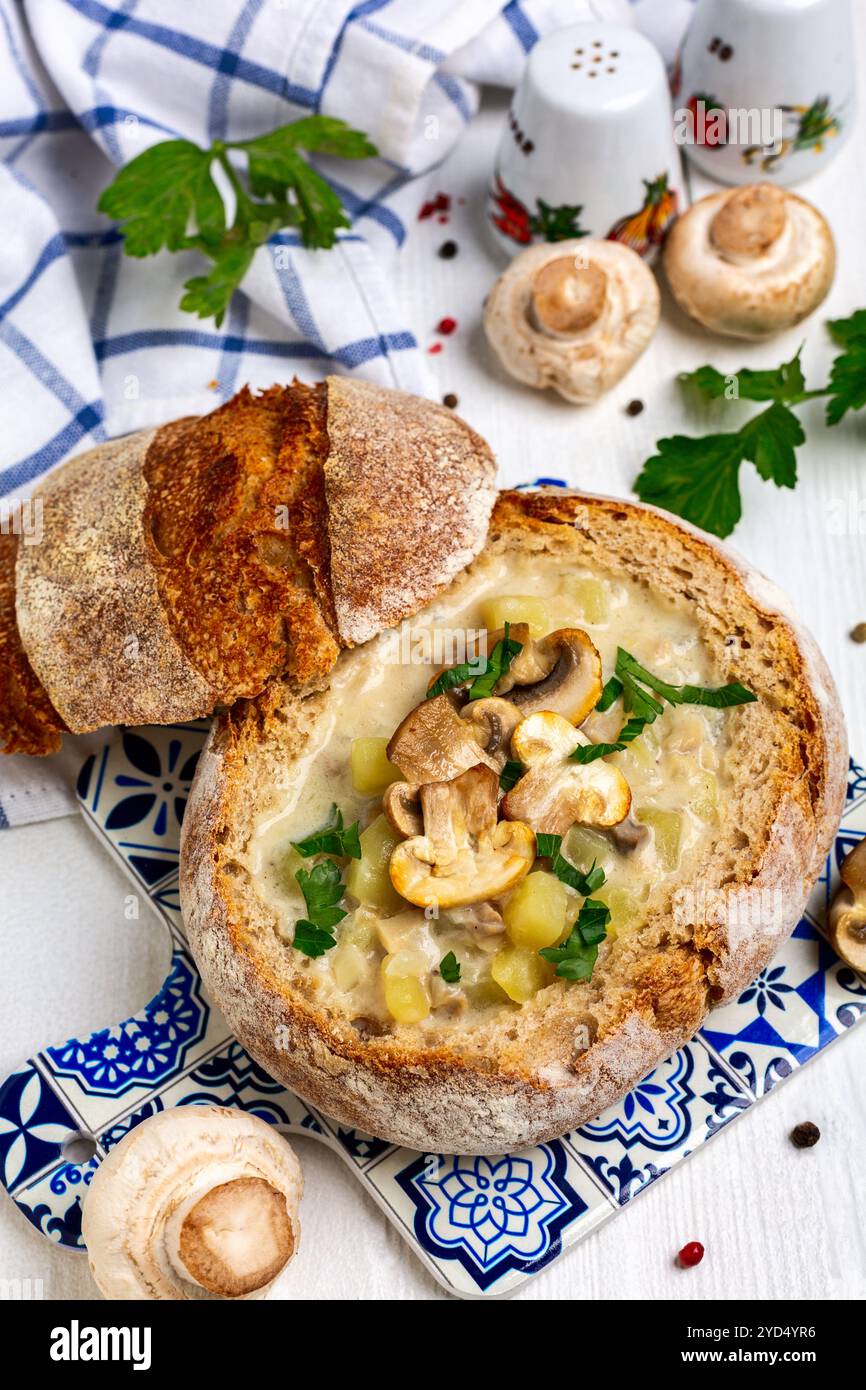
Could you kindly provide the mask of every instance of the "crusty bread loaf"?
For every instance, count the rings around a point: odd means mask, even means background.
[[[261,810],[316,731],[329,678],[305,687],[276,681],[262,698],[239,706],[217,721],[202,757],[184,821],[181,867],[182,904],[190,942],[207,987],[247,1049],[270,1073],[341,1122],[426,1151],[495,1152],[542,1141],[593,1117],[693,1034],[713,1005],[730,999],[762,969],[795,924],[827,852],[843,805],[847,762],[844,729],[833,682],[811,638],[797,630],[774,587],[700,533],[653,509],[612,500],[548,490],[500,495],[484,554],[449,590],[457,596],[488,556],[526,550],[556,555],[562,567],[601,566],[651,584],[655,593],[687,597],[703,638],[717,653],[720,680],[741,679],[759,697],[732,718],[728,762],[736,782],[701,873],[701,886],[726,890],[708,913],[675,913],[670,901],[600,957],[590,982],[555,981],[518,1009],[494,1010],[492,1020],[470,1031],[453,1025],[438,1036],[404,1023],[378,1033],[365,1031],[304,989],[300,957],[277,931],[276,913],[257,892],[245,856]],[[761,896],[771,889],[775,909],[768,914]],[[344,652],[338,670],[357,656]]]
[[[42,490],[44,536],[39,544],[18,547],[5,536],[0,594],[0,740],[6,751],[49,752],[63,731],[84,732],[112,723],[164,723],[199,717],[242,697],[253,697],[278,675],[306,683],[328,672],[341,649],[412,613],[472,559],[483,543],[494,494],[494,465],[488,446],[452,412],[426,400],[347,379],[333,378],[318,386],[275,387],[255,396],[246,389],[206,417],[178,421],[94,448],[52,474]]]
[[[15,616],[15,569],[19,542],[17,536],[11,532],[0,535],[0,728],[4,742],[3,752],[37,755],[53,752],[59,747],[65,726],[32,668],[22,645]]]

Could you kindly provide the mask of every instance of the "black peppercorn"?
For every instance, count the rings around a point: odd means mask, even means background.
[[[793,1145],[798,1148],[808,1148],[814,1146],[821,1137],[819,1128],[813,1122],[804,1122],[799,1124],[791,1131],[790,1138]]]
[[[458,246],[456,242],[452,240],[447,240],[439,247],[438,255],[444,259],[451,259],[457,255],[458,251]]]
[[[632,417],[639,415],[644,410],[644,403],[639,399],[632,399],[626,407],[626,414]]]
[[[448,393],[443,396],[443,404],[450,409],[455,409],[459,403],[459,399],[457,395],[453,393]]]

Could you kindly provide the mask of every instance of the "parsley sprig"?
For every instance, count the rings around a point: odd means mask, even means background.
[[[664,700],[673,705],[689,704],[715,708],[726,708],[756,701],[757,697],[739,682],[732,682],[720,687],[703,687],[690,684],[674,685],[653,674],[624,649],[618,647],[614,675],[609,679],[596,706],[597,710],[608,709],[621,695],[628,718],[620,730],[615,742],[581,745],[569,755],[569,760],[585,764],[612,753],[622,751],[664,712]]]
[[[523,644],[510,637],[510,624],[506,621],[504,625],[504,636],[494,646],[483,667],[479,656],[468,662],[460,663],[442,672],[428,690],[426,698],[431,699],[452,689],[469,684],[468,699],[472,701],[491,696],[497,683],[508,670],[513,660],[522,649]]]
[[[556,976],[573,981],[590,980],[597,960],[599,944],[606,938],[608,925],[611,919],[610,909],[600,901],[589,898],[582,905],[570,934],[561,946],[542,948],[538,954],[551,964],[556,966]]]
[[[634,484],[640,500],[662,507],[721,537],[732,533],[742,515],[739,474],[743,461],[753,462],[760,477],[781,487],[795,488],[797,480],[796,449],[806,441],[805,430],[792,408],[812,398],[827,397],[825,420],[830,427],[839,423],[848,411],[866,407],[866,310],[858,310],[848,318],[828,322],[829,333],[843,350],[833,361],[828,385],[814,390],[807,389],[798,352],[791,360],[772,370],[744,369],[726,375],[708,364],[679,377],[709,399],[735,398],[770,404],[735,431],[712,433],[699,437],[676,435],[657,440],[657,453],[647,460]]]
[[[594,861],[588,871],[581,871],[564,856],[561,851],[562,837],[557,834],[539,832],[536,837],[537,856],[551,859],[551,871],[562,881],[583,897],[588,897],[604,885],[606,877],[604,869]]]
[[[129,256],[144,257],[161,251],[198,250],[214,263],[209,273],[186,280],[180,308],[221,324],[231,297],[243,279],[257,249],[283,228],[296,227],[304,247],[326,249],[333,246],[338,229],[351,225],[340,200],[328,182],[307,161],[302,152],[356,160],[378,154],[365,135],[332,116],[311,115],[246,141],[216,141],[205,149],[188,140],[168,140],[152,146],[126,164],[99,198],[98,209],[123,224],[124,249]],[[231,188],[235,205],[231,226],[227,224],[225,203],[213,175],[217,167]]]
[[[319,957],[337,944],[332,930],[348,913],[338,905],[345,891],[340,869],[333,860],[327,859],[319,863],[310,871],[299,869],[296,878],[304,898],[308,915],[306,919],[299,919],[295,925],[293,943],[295,947],[311,957]]]
[[[293,842],[293,846],[302,857],[307,858],[322,854],[360,859],[362,855],[359,836],[359,821],[348,827],[344,827],[343,815],[335,803],[331,808],[330,823],[321,830],[298,842]]]
[[[305,901],[307,916],[295,922],[293,942],[295,948],[312,957],[319,957],[337,944],[332,930],[348,913],[338,905],[345,892],[341,869],[332,858],[324,858],[310,870],[301,868],[294,874]],[[323,855],[360,859],[362,855],[359,837],[359,822],[345,828],[341,810],[334,804],[331,809],[329,823],[319,831],[292,845],[304,859]]]

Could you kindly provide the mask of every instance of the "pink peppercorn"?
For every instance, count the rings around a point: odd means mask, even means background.
[[[686,1268],[693,1267],[700,1263],[703,1258],[705,1252],[702,1243],[693,1241],[686,1244],[678,1253],[678,1261],[681,1267]]]

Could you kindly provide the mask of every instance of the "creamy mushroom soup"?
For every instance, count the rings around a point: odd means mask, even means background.
[[[591,639],[580,648],[598,650],[604,683],[614,671],[618,648],[624,648],[654,676],[673,685],[712,685],[718,675],[685,600],[679,605],[620,575],[567,570],[555,555],[483,559],[459,589],[404,626],[401,642],[388,633],[340,659],[307,749],[287,770],[271,810],[260,819],[246,854],[260,897],[273,911],[279,936],[316,999],[376,1028],[407,1022],[437,1031],[452,1019],[465,1028],[490,1017],[490,1009],[516,1008],[554,980],[556,964],[538,953],[569,941],[585,899],[604,905],[608,917],[596,947],[601,954],[618,948],[676,881],[688,880],[717,831],[729,710],[692,704],[670,705],[624,749],[579,766],[570,756],[579,745],[615,741],[628,715],[621,699],[582,718],[579,730],[561,713],[519,706],[510,746],[472,755],[418,795],[412,773],[405,788],[386,789],[401,773],[386,757],[385,746],[413,710],[433,703],[424,696],[442,663],[400,659],[431,650],[433,635],[469,629],[501,633],[504,623],[528,626],[527,651],[549,634],[572,629]],[[347,915],[327,929],[333,942],[317,956],[302,956],[293,945],[296,923],[311,916],[296,875],[326,861],[321,857],[302,858],[293,846],[329,824],[336,805],[346,828],[359,821],[361,857],[329,858],[343,873],[338,907]],[[443,697],[455,729],[469,708],[456,691]],[[553,841],[532,838],[555,825],[561,840],[559,863],[550,856]],[[384,802],[407,820],[399,832],[382,812]],[[529,686],[514,686],[502,698],[525,698]],[[499,782],[513,787],[496,810]],[[595,864],[595,876],[575,886],[575,870],[587,875]],[[561,779],[566,792],[549,792],[553,778]],[[580,965],[570,979],[588,978]]]

